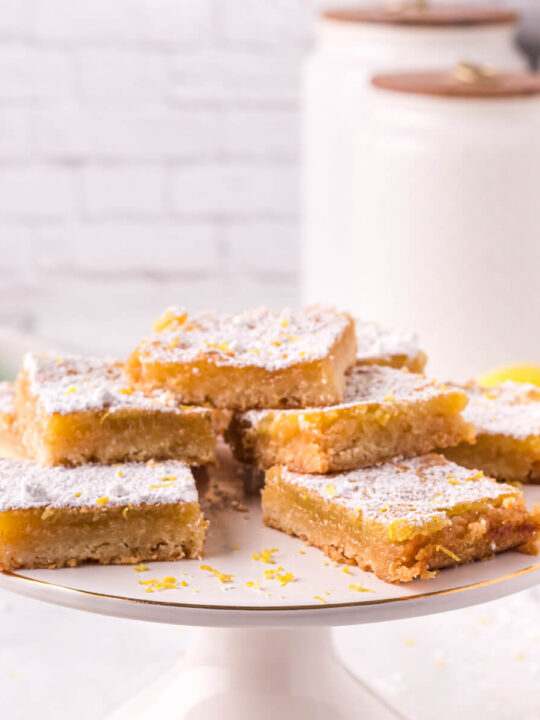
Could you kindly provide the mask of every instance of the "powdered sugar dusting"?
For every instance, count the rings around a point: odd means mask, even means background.
[[[299,415],[307,416],[311,410],[319,414],[332,413],[340,409],[369,404],[394,405],[402,403],[423,402],[436,397],[449,394],[462,394],[465,401],[465,393],[455,387],[450,387],[439,383],[423,375],[385,366],[369,365],[359,365],[352,368],[347,372],[344,402],[336,405],[319,408],[311,408],[284,410],[252,410],[241,414],[242,419],[252,424],[256,424],[270,415],[274,417],[293,413]]]
[[[414,527],[421,527],[438,518],[445,519],[448,512],[463,504],[512,496],[519,497],[522,492],[506,484],[500,484],[475,470],[466,469],[435,454],[431,454],[404,460],[396,460],[365,469],[327,475],[304,475],[281,469],[281,476],[286,482],[304,487],[319,494],[325,498],[355,511],[360,511],[363,517],[387,526],[401,520]]]
[[[183,413],[210,413],[210,409],[192,406],[181,406],[168,391],[154,391],[146,393],[132,389],[122,370],[122,363],[113,360],[66,355],[57,356],[45,353],[36,354],[28,352],[23,361],[23,369],[27,375],[31,393],[37,397],[40,409],[47,413],[67,414],[77,412],[104,410],[112,413],[116,411],[130,408],[151,411]]]
[[[418,338],[416,334],[384,327],[376,323],[355,319],[355,323],[357,338],[357,362],[376,361],[382,359],[388,359],[394,356],[404,356],[410,359],[416,358],[422,352],[418,343]]]
[[[385,366],[356,366],[348,371],[343,406],[360,403],[393,403],[416,401],[423,401],[446,394],[456,394],[457,390],[428,378],[423,375]]]
[[[193,476],[189,467],[183,463],[174,461],[158,463],[129,463],[105,466],[96,464],[91,464],[74,467],[43,467],[31,461],[0,459],[0,512],[12,509],[43,507],[63,508],[136,506],[144,504],[186,503],[197,502],[197,493]]]
[[[464,413],[465,419],[475,425],[478,434],[501,435],[509,436],[522,440],[532,436],[540,435],[540,388],[528,383],[519,383],[508,381],[495,387],[483,388],[474,385],[467,389],[469,397],[469,403]]]
[[[14,416],[14,388],[13,383],[5,381],[0,383],[0,415]]]
[[[142,362],[179,363],[193,363],[204,358],[219,366],[260,367],[273,372],[299,363],[322,359],[329,355],[334,345],[352,322],[348,315],[320,307],[311,307],[306,309],[273,311],[263,308],[236,314],[206,313],[188,316],[182,309],[170,308],[167,312],[181,321],[172,323],[163,330],[144,339],[139,346],[138,352]]]

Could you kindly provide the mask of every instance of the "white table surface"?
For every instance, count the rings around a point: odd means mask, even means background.
[[[410,720],[449,720],[488,717],[494,720],[537,720],[540,716],[540,592],[536,589],[481,606],[422,618],[335,630],[338,649],[353,672],[382,694]],[[110,618],[56,607],[0,591],[0,690],[2,716],[14,720],[65,720],[76,717],[80,720],[99,720],[157,677],[181,654],[189,637],[190,629]]]

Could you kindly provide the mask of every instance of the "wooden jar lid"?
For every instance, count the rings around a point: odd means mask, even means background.
[[[354,23],[368,23],[413,26],[444,27],[479,26],[516,23],[518,16],[516,12],[498,7],[490,6],[432,5],[419,2],[398,1],[394,4],[327,10],[322,13],[323,18],[335,21]]]
[[[453,71],[445,72],[438,71],[432,72],[409,72],[375,75],[371,81],[374,86],[381,89],[403,93],[437,96],[467,98],[508,98],[535,95],[540,95],[540,75],[524,72],[506,73],[495,73],[487,69],[467,63],[459,63]]]

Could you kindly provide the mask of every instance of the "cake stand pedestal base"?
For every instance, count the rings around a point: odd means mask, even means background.
[[[364,720],[396,720],[401,717],[347,671],[336,655],[329,628],[305,629],[224,629],[209,628],[196,630],[189,648],[177,666],[111,716],[109,720],[154,720],[161,717],[170,720],[237,720],[242,717],[259,720]]]

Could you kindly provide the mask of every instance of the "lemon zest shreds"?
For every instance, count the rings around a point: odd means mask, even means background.
[[[172,486],[176,480],[176,476],[164,476],[161,483],[159,484],[153,484],[149,486],[149,489],[153,489],[168,488]]]
[[[102,415],[99,421],[99,422],[101,426],[105,420],[111,415],[111,412],[109,411]]]
[[[179,340],[178,336],[176,337],[174,337],[172,341],[167,345],[167,349],[173,349],[178,346]]]
[[[141,572],[148,571],[149,569],[147,566],[142,563],[139,565],[137,565],[132,568],[137,572]]]
[[[249,581],[244,584],[248,588],[256,590],[260,590],[261,588],[259,579],[255,580],[257,581]]]
[[[96,504],[99,505],[104,505],[108,503],[109,502],[109,498],[107,497],[101,497],[96,500]]]
[[[76,386],[72,386],[66,390],[65,393],[66,394],[72,394],[77,392],[77,388]]]
[[[213,573],[214,575],[220,582],[225,584],[231,582],[234,575],[230,574],[226,574],[221,572],[215,568],[208,565],[200,565],[200,569]]]
[[[224,341],[219,343],[215,343],[204,341],[205,345],[210,349],[214,349],[219,351],[226,355],[233,356],[234,352],[230,346],[230,343]]]
[[[162,331],[174,323],[180,325],[184,323],[187,318],[187,312],[182,313],[179,315],[175,313],[170,309],[167,309],[162,315],[155,320],[153,324],[153,328],[154,332],[160,332]]]
[[[281,586],[283,587],[290,582],[294,581],[295,579],[294,575],[292,572],[288,571],[277,576],[277,578]]]
[[[356,584],[351,584],[350,586],[349,584],[349,589],[359,592],[374,592],[373,590],[366,588]]]
[[[454,553],[450,550],[442,545],[441,546],[440,544],[435,547],[436,551],[441,551],[456,562],[460,562],[460,558]]]
[[[331,497],[335,496],[336,492],[336,488],[335,487],[332,483],[328,483],[324,488],[325,493]]]
[[[484,473],[482,471],[478,471],[478,472],[471,476],[467,478],[464,479],[467,481],[475,481],[484,477]]]
[[[323,597],[319,596],[314,596],[314,599],[319,601],[324,604],[328,603],[327,602]]]
[[[234,546],[233,544],[233,551],[239,551],[240,548],[239,547],[236,543]]]
[[[126,388],[121,388],[120,391],[122,394],[129,395],[133,394],[133,389],[128,387],[124,387]]]
[[[275,560],[272,558],[273,553],[279,552],[277,548],[273,548],[271,549],[267,548],[260,551],[252,554],[252,559],[258,561],[268,564],[275,564]]]
[[[79,492],[78,492],[74,494],[74,497],[77,498],[81,497],[81,493]]]
[[[395,390],[391,389],[384,399],[387,402],[394,402],[395,400],[394,391]]]
[[[346,574],[350,574],[350,569],[348,565],[346,565],[342,568],[342,572]]]
[[[145,592],[150,593],[163,590],[170,589],[178,589],[176,578],[171,576],[161,578],[153,579],[142,581],[138,581],[140,585],[147,586]]]
[[[273,579],[279,582],[282,587],[291,582],[295,580],[294,574],[289,571],[285,571],[280,565],[278,568],[274,569],[265,570],[263,573],[265,579]]]

